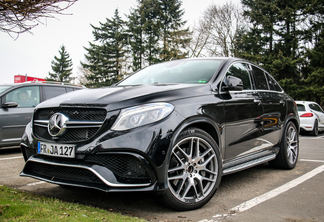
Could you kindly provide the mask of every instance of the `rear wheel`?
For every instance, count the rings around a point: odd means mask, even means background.
[[[319,135],[318,134],[318,120],[316,119],[314,123],[313,131],[310,132],[310,135],[315,136]]]
[[[190,128],[181,133],[172,148],[171,154],[168,161],[167,176],[168,189],[164,193],[159,199],[167,206],[176,210],[190,210],[198,208],[207,203],[213,196],[217,189],[221,179],[221,162],[217,144],[216,144],[211,136],[202,130],[195,128]]]
[[[270,165],[277,168],[286,169],[293,169],[296,165],[298,159],[299,151],[299,136],[298,131],[294,123],[290,122],[286,125],[282,140],[280,144],[280,148],[279,152],[274,160],[270,161],[269,162]]]

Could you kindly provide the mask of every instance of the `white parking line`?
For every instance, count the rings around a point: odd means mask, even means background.
[[[324,160],[312,160],[304,159],[300,159],[300,161],[311,162],[315,162],[324,163]]]
[[[39,181],[41,182],[37,182],[26,184],[26,186],[31,186],[47,183],[43,181]]]
[[[228,217],[244,211],[248,210],[257,205],[268,200],[281,194],[282,193],[287,191],[295,187],[311,178],[324,171],[324,165],[322,165],[307,173],[283,185],[264,194],[245,202],[231,209],[230,209],[228,214],[220,214],[212,216],[217,220],[211,219],[213,220],[207,220],[207,219],[199,221],[200,222],[214,222],[218,220],[216,219],[224,219]]]
[[[0,158],[0,162],[2,160],[9,160],[14,159],[23,158],[23,156],[18,156],[16,157],[2,158]]]

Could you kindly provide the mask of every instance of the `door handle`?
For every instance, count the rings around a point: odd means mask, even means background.
[[[257,105],[261,105],[261,100],[257,99],[254,99],[254,103]]]
[[[285,101],[284,100],[280,100],[279,104],[280,103],[283,107],[285,105]]]

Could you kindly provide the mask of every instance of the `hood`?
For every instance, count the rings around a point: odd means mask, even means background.
[[[46,101],[38,105],[37,108],[55,107],[62,106],[91,106],[106,107],[110,110],[152,102],[168,102],[179,99],[198,96],[207,94],[211,94],[210,85],[206,84],[202,85],[184,84],[155,84],[153,85],[123,86],[110,87],[94,89],[88,89],[80,90],[64,94]]]

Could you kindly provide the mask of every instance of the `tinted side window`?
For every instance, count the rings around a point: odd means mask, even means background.
[[[37,86],[32,86],[30,87],[22,87],[14,90],[7,94],[6,93],[5,100],[7,102],[16,102],[18,105],[18,107],[34,107],[40,102],[40,98],[39,87]]]
[[[309,104],[309,107],[313,110],[321,112],[323,112],[321,108],[316,104]]]
[[[261,89],[268,90],[268,86],[267,81],[265,75],[265,73],[260,69],[254,66],[252,66],[253,74],[255,82],[256,88],[257,89]]]
[[[281,93],[282,89],[279,84],[275,81],[273,77],[266,73],[265,75],[266,75],[268,82],[270,90],[276,91],[280,91]]]
[[[66,93],[66,91],[65,87],[59,87],[47,86],[43,86],[44,96],[45,94],[45,100],[55,97],[64,93]]]
[[[229,76],[234,76],[240,78],[243,82],[243,89],[246,90],[252,89],[251,84],[249,72],[247,69],[245,64],[241,63],[236,63],[232,65],[228,70],[225,77],[225,86],[226,84],[226,77]]]
[[[297,110],[300,111],[306,111],[305,106],[300,104],[297,104]]]

